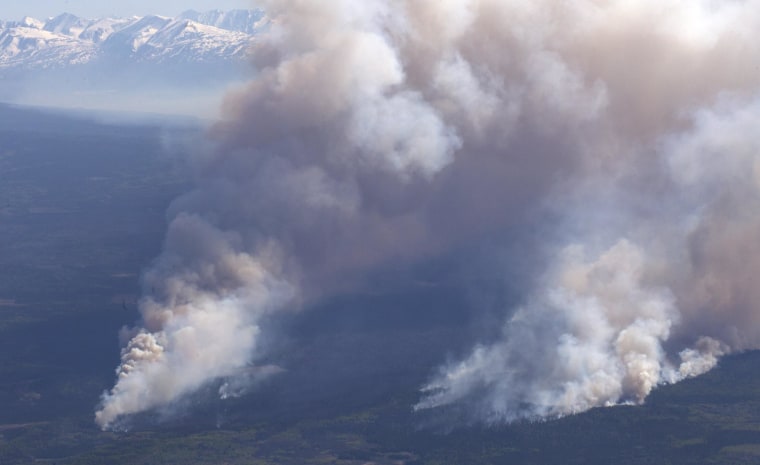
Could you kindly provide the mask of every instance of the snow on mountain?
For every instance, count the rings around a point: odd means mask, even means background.
[[[86,28],[84,30],[78,37],[80,39],[98,44],[102,42],[112,35],[113,33],[121,30],[134,22],[138,18],[103,18],[90,21]]]
[[[155,35],[170,23],[173,22],[171,18],[151,15],[139,18],[112,34],[103,42],[103,49],[113,54],[119,54],[123,56],[128,56],[133,55]]]
[[[32,105],[181,114],[187,114],[205,118],[217,111],[219,102],[229,87],[240,84],[250,77],[250,65],[246,59],[248,48],[257,35],[267,32],[268,22],[260,11],[235,10],[227,13],[216,11],[204,13],[186,12],[176,18],[157,16],[87,19],[66,13],[43,21],[28,17],[18,21],[0,21],[0,101]]]
[[[116,62],[199,63],[226,61],[243,61],[248,46],[256,33],[261,30],[265,22],[263,12],[256,10],[234,10],[229,12],[213,11],[203,13],[188,11],[176,18],[153,16],[118,18],[85,19],[66,13],[43,21],[27,17],[18,22],[0,22],[0,69],[16,68],[33,69],[59,68],[95,62],[99,60],[110,63]]]
[[[168,60],[182,61],[192,58],[193,61],[204,62],[216,61],[220,59],[237,58],[243,59],[252,37],[245,33],[225,30],[184,19],[180,19],[171,22],[151,36],[140,50],[142,59],[161,61]]]
[[[13,24],[16,26],[25,27],[35,29],[42,29],[45,23],[34,18],[28,16],[23,18],[20,22]]]
[[[66,35],[71,37],[78,38],[83,31],[87,28],[92,21],[81,18],[68,13],[65,13],[49,20],[43,25],[42,29],[53,33]]]
[[[206,25],[215,27],[226,30],[241,32],[249,34],[254,34],[262,28],[265,22],[265,16],[263,10],[245,10],[238,9],[228,11],[214,10],[206,12],[200,12],[193,10],[184,11],[177,19],[188,19]]]
[[[19,23],[10,23],[10,26],[0,30],[0,68],[22,67],[27,68],[47,68],[62,64],[71,65],[89,62],[96,55],[95,44],[81,41],[76,38],[44,30],[40,24],[29,21],[23,21]]]

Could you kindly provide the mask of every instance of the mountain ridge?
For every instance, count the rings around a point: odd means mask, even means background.
[[[227,12],[216,10],[205,12],[188,10],[174,18],[155,15],[137,16],[125,18],[110,17],[89,19],[66,13],[43,20],[26,16],[19,21],[0,21],[0,69],[17,68],[32,70],[58,68],[92,63],[97,60],[118,61],[200,63],[227,61],[244,61],[247,47],[258,33],[267,26],[266,16],[259,10],[231,10]]]
[[[270,22],[261,10],[200,11],[188,10],[175,17],[152,15],[125,17],[84,18],[68,13],[41,20],[28,16],[16,21],[0,21],[0,102],[28,105],[185,115],[206,118],[213,117],[229,87],[240,85],[250,77],[249,49],[256,39],[268,30]]]

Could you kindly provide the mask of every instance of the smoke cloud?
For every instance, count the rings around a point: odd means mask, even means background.
[[[598,406],[642,402],[654,387],[709,371],[723,354],[759,347],[760,325],[754,277],[760,269],[760,143],[752,135],[760,120],[760,43],[760,7],[753,1],[617,0],[534,1],[502,0],[385,0],[313,2],[298,0],[262,1],[273,28],[253,48],[256,78],[226,99],[223,119],[210,131],[215,147],[195,157],[198,188],[174,202],[164,252],[146,275],[141,327],[127,333],[116,385],[104,397],[95,419],[104,428],[113,427],[124,416],[168,404],[212,381],[244,373],[262,355],[261,334],[266,317],[359,285],[374,269],[408,266],[481,244],[496,249],[518,240],[526,244],[514,262],[527,267],[497,272],[524,275],[529,283],[517,309],[503,308],[504,327],[497,339],[485,340],[462,359],[440,367],[424,388],[417,410],[464,404],[474,421],[496,422],[562,416]]]

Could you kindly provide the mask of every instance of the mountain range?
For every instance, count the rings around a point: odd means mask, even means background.
[[[267,25],[263,12],[255,10],[212,11],[203,13],[191,10],[173,18],[152,15],[139,17],[86,19],[67,13],[42,21],[31,17],[24,18],[20,21],[0,22],[0,68],[47,69],[86,64],[97,60],[144,61],[189,63],[198,62],[213,62],[244,59],[247,47],[255,34]]]
[[[83,18],[67,13],[43,20],[27,17],[19,21],[0,21],[0,101],[62,106],[98,106],[103,103],[111,104],[120,98],[129,101],[146,96],[154,104],[169,92],[175,100],[189,88],[206,91],[225,88],[229,83],[243,80],[251,73],[246,59],[249,47],[256,36],[267,29],[269,21],[261,10],[199,11],[189,10],[176,17],[151,15],[122,18]]]

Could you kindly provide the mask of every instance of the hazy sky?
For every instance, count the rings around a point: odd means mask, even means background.
[[[114,1],[92,0],[28,0],[23,2],[15,0],[0,1],[0,19],[11,20],[16,20],[26,16],[32,16],[40,19],[66,12],[86,17],[143,15],[148,14],[158,14],[172,16],[188,9],[195,9],[200,11],[214,9],[250,8],[254,0],[118,0]]]

